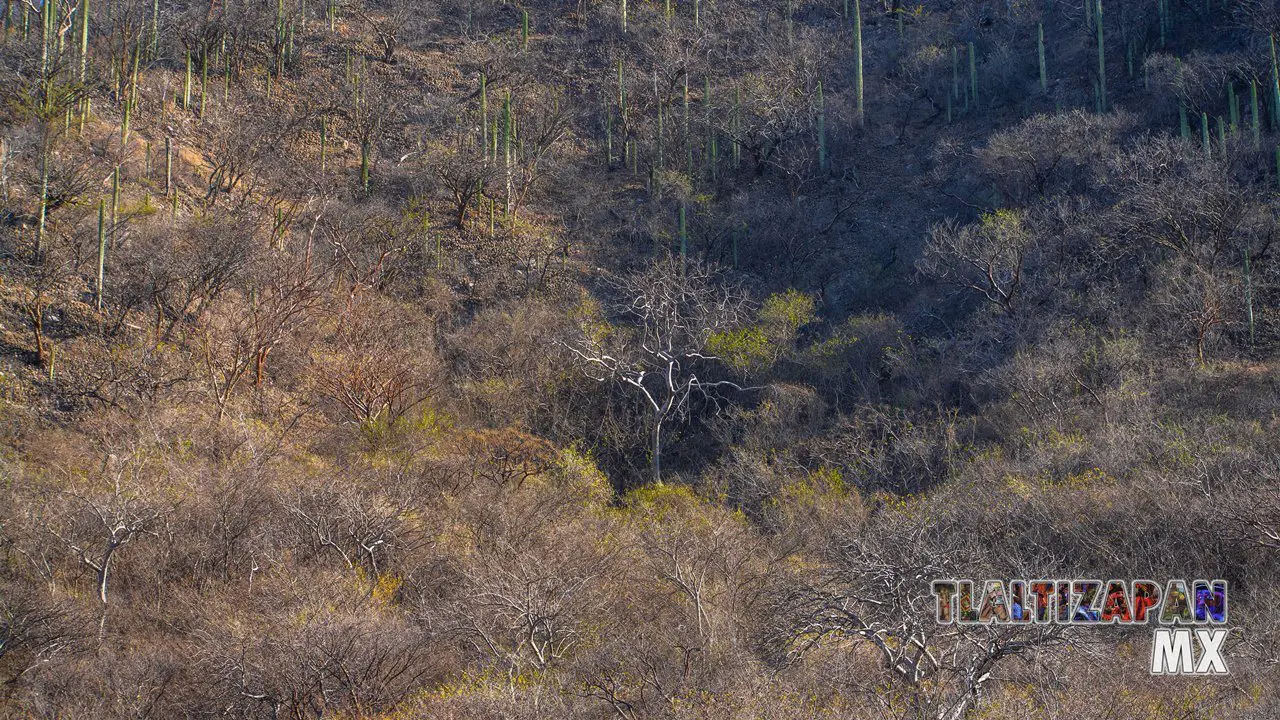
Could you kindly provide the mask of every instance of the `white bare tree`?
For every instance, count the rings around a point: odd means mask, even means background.
[[[661,481],[662,430],[666,422],[687,417],[694,397],[704,397],[715,403],[721,391],[755,391],[724,377],[725,370],[715,362],[720,359],[707,351],[712,336],[737,327],[750,309],[749,299],[737,288],[724,283],[715,268],[696,264],[685,265],[678,257],[668,257],[652,262],[641,271],[609,282],[614,298],[605,310],[622,321],[615,326],[584,322],[579,336],[564,345],[576,356],[585,371],[596,380],[621,382],[638,390],[650,411],[651,472],[654,483]]]
[[[64,545],[79,561],[94,574],[96,591],[102,610],[99,626],[100,635],[105,633],[109,595],[109,582],[113,561],[122,547],[141,537],[159,537],[164,523],[165,508],[140,494],[136,488],[145,486],[146,462],[136,457],[121,459],[112,453],[103,463],[102,472],[105,487],[87,492],[64,490],[53,504],[65,508],[61,513],[46,518],[45,530]]]

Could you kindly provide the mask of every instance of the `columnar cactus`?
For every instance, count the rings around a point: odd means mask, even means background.
[[[1238,99],[1235,92],[1233,82],[1229,82],[1227,87],[1228,93],[1228,112],[1230,132],[1233,134],[1237,132],[1239,125],[1239,110]]]
[[[1165,47],[1167,40],[1167,35],[1171,26],[1167,4],[1166,0],[1157,0],[1157,8],[1159,35],[1159,43],[1161,47]]]
[[[970,85],[969,89],[974,107],[976,108],[978,101],[978,85],[976,59],[976,51],[974,43],[971,40],[968,44],[968,55],[969,65]],[[966,102],[966,109],[968,106],[968,102]]]
[[[961,86],[960,82],[959,63],[957,48],[953,45],[951,48],[952,68],[952,84],[950,96],[957,103],[960,99],[960,90]]]
[[[1270,48],[1272,63],[1272,86],[1273,114],[1272,119],[1273,129],[1279,129],[1280,123],[1280,63],[1277,59],[1277,53],[1275,39],[1274,35],[1270,35]]]
[[[118,223],[119,204],[120,192],[120,166],[116,165],[113,170],[112,179],[112,201],[111,216],[112,226],[115,227]]]
[[[734,103],[732,111],[731,125],[737,134],[740,130],[741,99],[740,92],[740,87],[735,85],[735,90]],[[735,139],[732,149],[733,162],[735,168],[740,167],[741,161],[741,143]]]
[[[682,201],[679,207],[678,221],[679,225],[678,228],[680,244],[680,253],[682,266],[687,263],[688,237],[687,226],[687,215],[686,204]]]
[[[502,132],[503,153],[506,181],[506,212],[511,214],[513,197],[512,186],[512,156],[511,152],[513,127],[511,107],[511,98],[510,89],[505,93],[502,116],[503,123]]]
[[[713,181],[716,179],[718,154],[717,135],[712,125],[712,94],[709,76],[704,76],[703,104],[704,108],[704,123],[707,133],[704,151],[704,164],[709,172]]]
[[[481,151],[487,154],[489,146],[488,133],[487,78],[485,73],[481,72],[479,77],[480,107]]]
[[[612,131],[613,119],[613,114],[606,109],[605,114],[605,121],[606,141],[605,145],[606,155],[606,169],[612,169],[613,151],[613,135]]]
[[[82,4],[80,9],[81,15],[80,54],[79,80],[82,84],[86,81],[87,73],[89,29],[90,5],[90,0],[82,0]]]
[[[655,149],[656,153],[656,169],[660,171],[665,169],[664,156],[664,114],[662,100],[659,95],[658,100],[656,124]],[[655,90],[656,88],[656,74],[655,76]]]
[[[1043,22],[1038,25],[1038,60],[1040,85],[1042,92],[1047,92],[1047,71]]]
[[[863,49],[862,36],[862,24],[860,8],[860,0],[854,0],[854,35],[855,93],[857,123],[860,128],[865,125]]]
[[[202,50],[201,57],[201,76],[200,97],[199,118],[204,119],[208,100],[208,96],[206,90],[208,83],[208,48],[206,47]]]
[[[1251,80],[1250,85],[1251,118],[1254,149],[1256,151],[1260,150],[1260,134],[1261,126],[1259,105],[1256,80]]]
[[[102,281],[106,272],[106,199],[98,199],[97,204],[97,295],[96,299],[97,311],[102,314]],[[1245,259],[1245,265],[1248,265],[1248,259]]]
[[[693,161],[693,150],[690,129],[690,108],[688,74],[686,70],[683,81],[683,114],[682,121],[683,125],[682,130],[686,159],[686,175],[692,177]]]
[[[619,116],[624,125],[627,123],[627,102],[624,77],[624,71],[623,60],[619,58],[617,64],[617,72],[618,106]]]
[[[1096,27],[1097,39],[1098,71],[1099,98],[1101,111],[1105,112],[1107,108],[1105,58],[1105,44],[1103,26],[1103,17],[1102,0],[1095,0],[1094,23]]]
[[[124,99],[121,120],[121,143],[122,147],[127,146],[130,133],[131,99],[126,95]]]

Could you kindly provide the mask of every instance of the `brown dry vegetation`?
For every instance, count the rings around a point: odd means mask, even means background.
[[[1096,99],[1098,37],[1083,2],[861,2],[866,107],[856,107],[853,22],[840,2],[634,2],[589,2],[188,2],[6,0],[0,63],[0,716],[19,718],[910,718],[1267,718],[1280,716],[1280,618],[1275,600],[1280,546],[1280,270],[1275,247],[1279,89],[1270,42],[1280,11],[1266,1],[1104,0],[1107,108]],[[1149,629],[938,626],[928,581],[948,577],[1227,578],[1232,584],[1228,679],[1149,677]],[[1043,24],[1048,75],[1040,87],[1037,34]],[[88,8],[88,62],[79,52]]]

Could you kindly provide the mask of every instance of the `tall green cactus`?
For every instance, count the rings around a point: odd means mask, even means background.
[[[976,58],[976,51],[974,43],[971,40],[968,44],[968,56],[969,64],[970,86],[969,88],[975,110],[976,109],[979,97]]]
[[[716,180],[718,159],[717,134],[712,124],[712,92],[709,76],[704,76],[703,102],[704,112],[704,123],[707,133],[704,151],[704,170],[708,170],[713,181]]]
[[[740,119],[741,107],[740,86],[735,84],[734,97],[734,104],[732,109],[731,124],[735,133],[740,132]],[[741,161],[741,143],[735,139],[732,148],[732,156],[735,169],[740,167]]]
[[[512,156],[511,151],[512,145],[513,121],[511,107],[511,92],[507,90],[504,99],[502,115],[502,141],[505,175],[506,194],[505,205],[506,211],[509,215],[512,211],[513,194],[512,189]]]
[[[479,78],[480,106],[481,148],[483,153],[488,153],[489,144],[488,135],[488,114],[487,91],[487,75],[482,71]]]
[[[231,82],[232,70],[230,55],[225,50],[225,34],[223,40],[224,45],[223,54],[224,67],[223,74],[224,104],[229,105],[229,98]]]
[[[664,113],[662,100],[659,95],[657,109],[655,145],[656,155],[656,168],[659,172],[665,169],[664,154]],[[656,74],[655,76],[655,91],[656,89]]]
[[[1041,91],[1047,93],[1047,71],[1043,23],[1038,23],[1038,56],[1039,76]]]
[[[678,214],[678,228],[680,244],[680,254],[682,267],[687,264],[688,238],[686,204],[683,200],[680,204]]]
[[[206,90],[208,83],[208,57],[209,53],[206,45],[202,50],[201,57],[201,76],[199,118],[204,120],[208,98]]]
[[[360,165],[360,174],[361,188],[363,192],[368,193],[370,189],[370,143],[368,138],[362,138],[360,145],[361,156]]]
[[[1211,156],[1211,151],[1209,129],[1209,123],[1207,111],[1202,111],[1201,118],[1201,129],[1203,148],[1206,156]]]
[[[86,81],[87,73],[89,29],[90,7],[90,0],[82,0],[82,4],[80,10],[81,14],[80,23],[81,27],[79,55],[80,55],[79,79],[82,84]]]
[[[1254,149],[1256,151],[1260,150],[1260,134],[1261,126],[1259,105],[1256,80],[1251,80],[1250,85],[1251,118]]]
[[[124,99],[121,120],[121,147],[127,146],[130,133],[130,124],[132,103],[130,99],[127,95]]]
[[[168,195],[172,189],[172,172],[173,168],[172,155],[172,141],[171,137],[166,136],[165,141],[165,161],[166,165],[165,186],[165,194]]]
[[[613,152],[613,114],[606,107],[605,112],[606,124],[605,122],[606,138],[605,148],[606,152],[606,169],[612,170]]]
[[[952,77],[951,98],[957,102],[960,100],[960,92],[961,85],[959,67],[959,60],[956,46],[952,45],[951,49],[952,69]]]
[[[860,0],[854,0],[854,34],[855,92],[857,123],[858,127],[863,127],[865,123],[864,84],[863,48],[862,35],[862,21],[860,7]]]
[[[111,218],[112,226],[115,227],[118,223],[120,191],[120,166],[116,165],[113,170],[112,177],[112,199]]]
[[[1108,106],[1107,99],[1105,57],[1105,48],[1102,0],[1095,0],[1094,22],[1096,27],[1099,96],[1101,112],[1105,112]]]
[[[142,48],[139,40],[134,46],[132,69],[129,81],[129,93],[132,104],[136,110],[138,103],[138,97],[140,90],[139,77]]]
[[[97,202],[97,295],[96,299],[97,311],[102,314],[102,281],[106,272],[106,199],[102,196]],[[1244,264],[1249,264],[1247,259]]]
[[[1238,99],[1234,87],[1234,82],[1229,82],[1227,87],[1228,91],[1228,107],[1229,127],[1232,134],[1235,134],[1238,130],[1240,117]]]
[[[190,110],[192,82],[192,60],[189,48],[185,54],[186,65],[183,95],[183,110]]]
[[[1165,47],[1167,40],[1167,36],[1169,28],[1168,9],[1166,4],[1166,0],[1157,0],[1157,9],[1159,36],[1159,43],[1160,47]]]
[[[283,73],[285,56],[288,39],[288,31],[284,8],[284,0],[277,0],[275,28],[275,40],[273,50],[275,54],[274,61],[276,77],[280,77]]]
[[[1280,129],[1280,63],[1277,59],[1277,53],[1275,39],[1274,35],[1270,35],[1270,50],[1272,62],[1272,97],[1273,103],[1272,108],[1273,112],[1272,121],[1273,129]]]
[[[151,23],[151,41],[150,43],[152,59],[159,59],[159,34],[158,29],[159,7],[159,0],[153,0],[152,6]]]
[[[690,115],[691,117],[689,86],[687,69],[683,79],[683,104],[682,131],[686,157],[686,175],[692,177],[693,173],[693,149],[690,128]]]

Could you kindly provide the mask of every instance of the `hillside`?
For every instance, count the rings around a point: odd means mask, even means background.
[[[1267,718],[1280,716],[1280,555],[1280,217],[1280,7],[1268,0],[655,1],[302,0],[5,0],[0,45],[0,717],[27,718],[968,718]],[[1223,581],[1225,677],[1151,674],[1155,623],[988,622],[993,593],[962,597],[985,622],[942,622],[937,582],[996,579],[1152,580]],[[1009,583],[1007,613],[1032,601]]]

